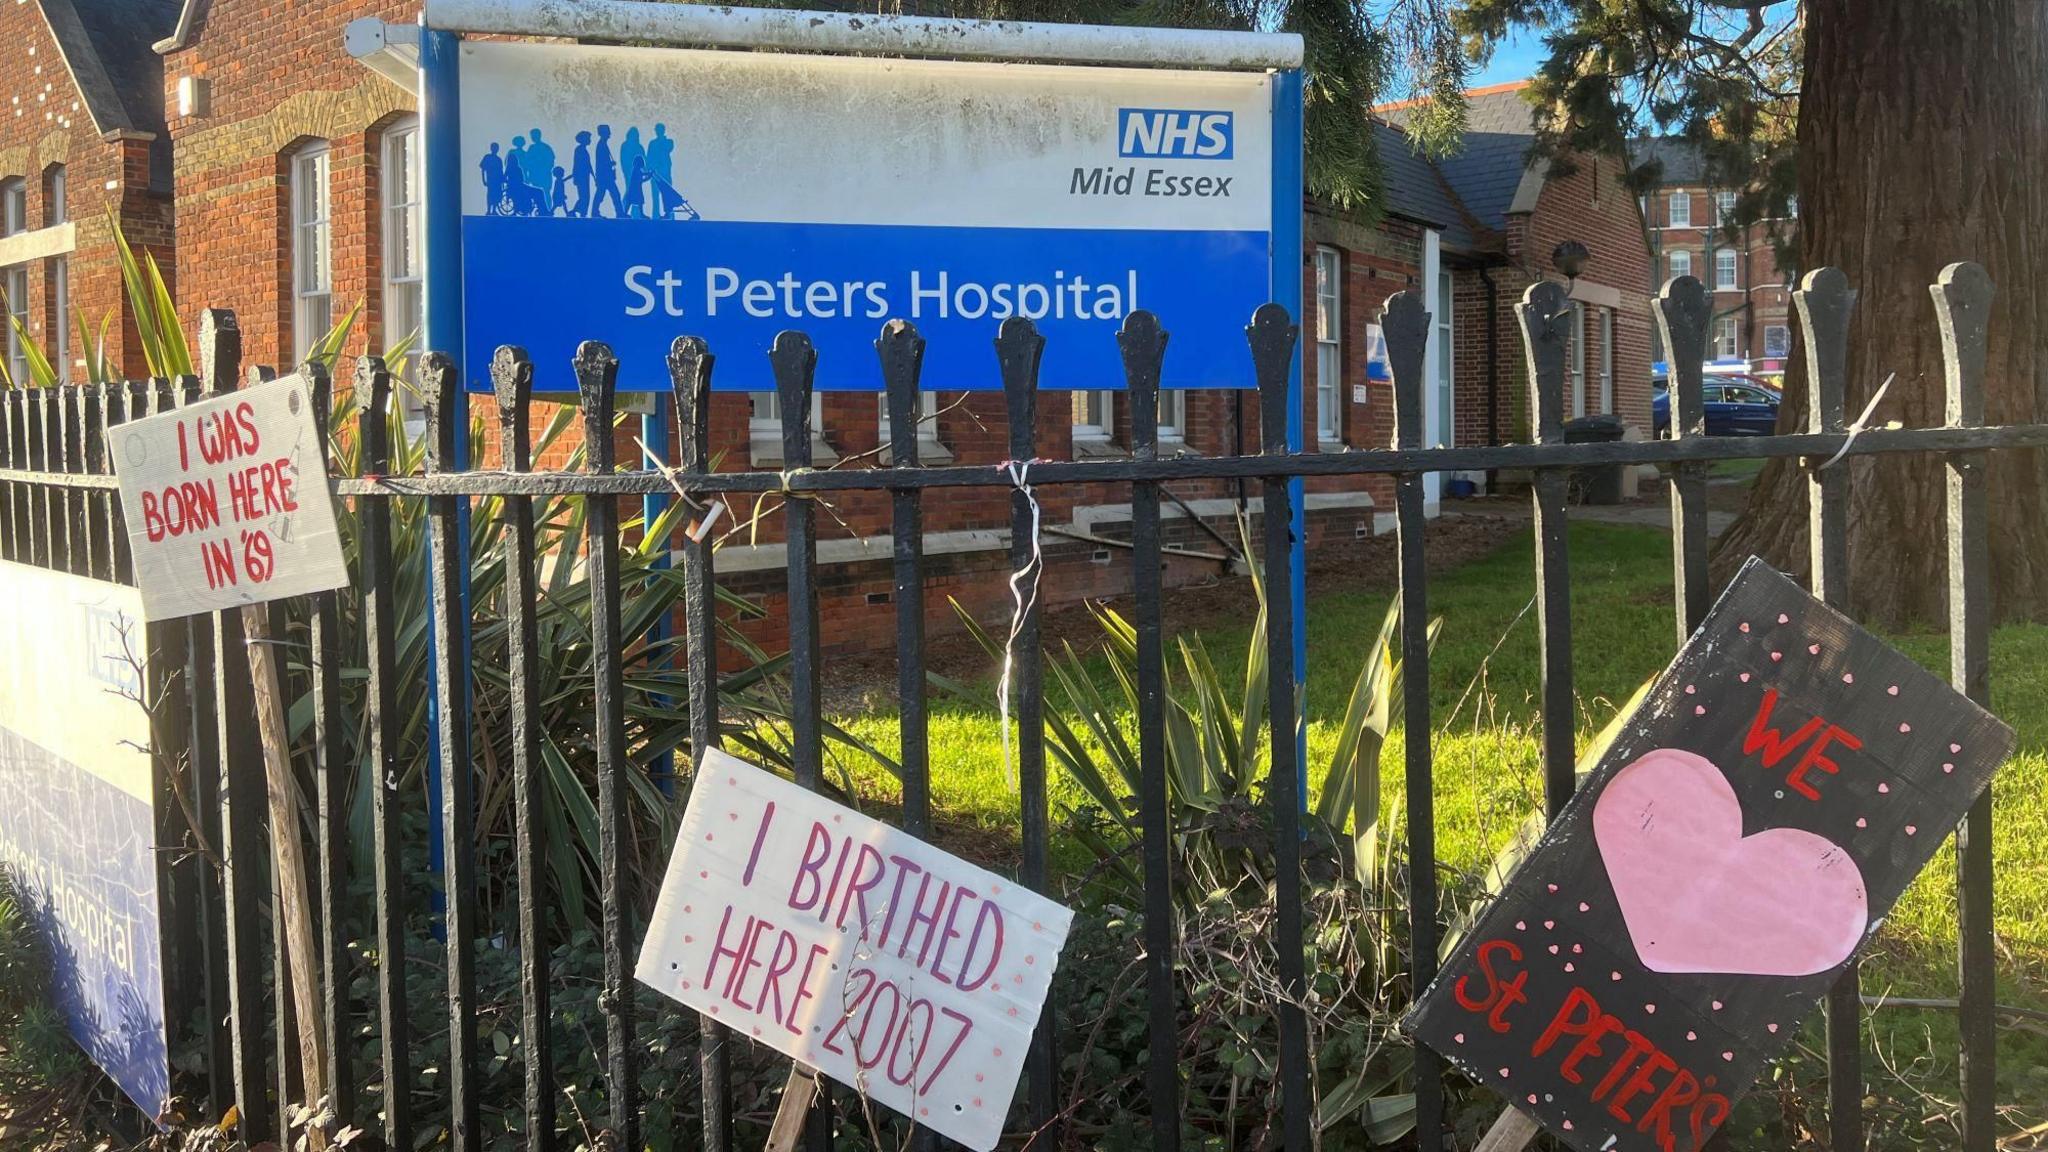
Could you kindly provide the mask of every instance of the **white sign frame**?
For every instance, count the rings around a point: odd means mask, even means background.
[[[984,1152],[997,1144],[1073,916],[1069,910],[1028,889],[726,753],[707,750],[635,970],[638,981],[956,1141]]]
[[[109,435],[144,621],[154,622],[337,589],[350,584],[327,480],[323,430],[318,427],[306,379],[297,374],[117,427]]]

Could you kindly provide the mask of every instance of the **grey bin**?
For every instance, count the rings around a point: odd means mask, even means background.
[[[1574,502],[1595,505],[1614,505],[1622,502],[1624,464],[1582,466],[1572,470],[1570,485]],[[1624,423],[1617,414],[1599,414],[1573,419],[1563,425],[1564,440],[1567,444],[1620,442],[1624,436]]]

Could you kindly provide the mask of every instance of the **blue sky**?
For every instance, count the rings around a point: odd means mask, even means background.
[[[1517,28],[1508,39],[1497,46],[1485,67],[1475,70],[1467,81],[1470,87],[1479,87],[1527,79],[1533,76],[1547,54],[1547,49],[1539,35],[1525,28]]]

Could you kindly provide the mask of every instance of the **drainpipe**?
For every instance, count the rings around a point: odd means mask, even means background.
[[[1487,332],[1487,379],[1486,384],[1488,419],[1489,446],[1497,446],[1501,444],[1499,427],[1500,409],[1498,387],[1499,319],[1499,298],[1498,287],[1487,265],[1481,264],[1477,270],[1486,292]],[[1487,471],[1487,491],[1490,496],[1495,490],[1496,468]]]

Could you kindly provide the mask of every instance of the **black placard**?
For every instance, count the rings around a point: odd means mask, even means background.
[[[1657,682],[1562,814],[1461,943],[1405,1023],[1412,1034],[1583,1152],[1691,1152],[1704,1144],[1921,870],[2015,746],[2012,730],[1937,678],[1753,558]]]

